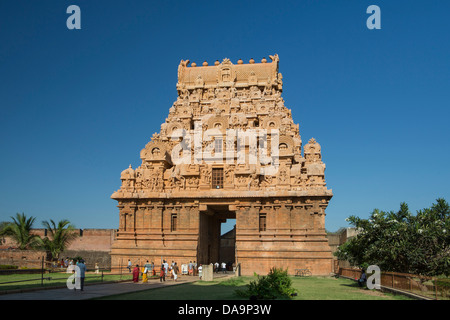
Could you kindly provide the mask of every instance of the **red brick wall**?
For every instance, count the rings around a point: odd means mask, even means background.
[[[8,250],[2,249],[0,252],[0,265],[15,265],[20,267],[33,268],[41,268],[42,264],[42,258],[43,256],[45,261],[45,252],[40,251],[24,250]]]
[[[81,236],[74,240],[66,250],[98,251],[102,251],[109,252],[111,248],[113,242],[115,238],[115,229],[84,229]]]
[[[98,251],[109,252],[112,244],[115,238],[116,233],[116,229],[77,229],[76,232],[83,235],[73,241],[66,250],[81,251]],[[11,239],[7,237],[0,239],[0,249],[16,248],[17,246],[15,242]],[[38,235],[45,238],[45,229],[34,229],[33,233]]]

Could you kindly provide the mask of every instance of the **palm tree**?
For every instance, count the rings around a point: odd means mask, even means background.
[[[42,243],[41,248],[51,254],[52,259],[57,259],[60,253],[64,251],[73,240],[79,236],[75,231],[75,227],[67,220],[60,220],[57,225],[52,219],[50,222],[46,221],[43,221],[43,226],[48,230],[50,237],[46,237],[42,239]]]
[[[33,249],[37,248],[40,243],[40,236],[31,233],[33,222],[34,224],[35,218],[33,217],[27,218],[24,213],[17,213],[15,218],[11,217],[13,221],[6,224],[6,225],[0,232],[0,236],[6,236],[11,238],[17,243],[19,250]]]

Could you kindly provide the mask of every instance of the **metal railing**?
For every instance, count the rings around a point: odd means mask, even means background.
[[[42,269],[39,278],[39,274],[33,273],[31,278],[26,274],[21,273],[19,274],[9,273],[10,277],[6,275],[1,276],[0,279],[5,277],[7,279],[19,275],[22,279],[2,281],[0,280],[0,292],[6,293],[11,290],[22,290],[34,288],[51,287],[62,287],[66,286],[67,281],[72,274],[65,271],[46,269]],[[109,274],[108,270],[99,270],[87,269],[86,274],[85,281],[90,283],[95,282],[101,283],[105,281],[105,276]]]
[[[0,294],[19,290],[19,291],[43,288],[58,287],[63,287],[67,285],[67,281],[71,275],[73,275],[75,269],[75,265],[63,266],[47,261],[39,259],[39,264],[41,264],[41,268],[20,269],[6,270],[0,271]],[[137,263],[139,266],[141,278],[144,267],[145,261],[137,260],[132,262],[132,266],[128,269],[128,263],[121,264],[117,267],[103,268],[90,268],[86,270],[85,277],[85,284],[92,283],[102,283],[106,281],[110,281],[119,282],[132,280],[133,271]],[[147,280],[160,279],[161,264],[155,265],[153,269],[147,273]],[[172,273],[168,271],[167,276],[171,277]],[[37,265],[38,260],[36,260],[34,265]]]
[[[8,291],[23,290],[46,287],[62,287],[67,285],[67,280],[73,273],[73,271],[66,267],[56,266],[54,262],[45,261],[44,258],[39,260],[41,267],[39,268],[21,269],[9,269],[0,271],[0,293],[8,293]],[[97,268],[93,269],[87,269],[86,274],[85,281],[90,283],[95,282],[105,282],[105,277],[110,278],[109,275],[113,275],[110,269],[102,268]]]

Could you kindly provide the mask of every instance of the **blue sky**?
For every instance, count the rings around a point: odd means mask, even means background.
[[[445,0],[425,1],[340,0],[328,1],[106,1],[100,0],[44,1],[2,0],[0,4],[0,221],[7,220],[17,212],[36,217],[36,227],[41,227],[41,221],[68,219],[79,228],[118,228],[118,210],[110,195],[120,187],[120,172],[130,165],[140,166],[139,152],[164,121],[176,97],[177,66],[182,58],[199,63],[229,58],[234,64],[239,60],[260,59],[276,53],[280,56],[280,71],[283,75],[285,105],[291,109],[294,122],[299,123],[303,144],[313,137],[321,144],[327,184],[335,193],[326,212],[326,229],[333,231],[346,226],[345,218],[352,214],[366,218],[373,209],[397,210],[401,202],[407,202],[412,212],[431,205],[438,196],[450,200],[448,159],[450,155],[449,145],[450,67],[450,2]],[[381,30],[368,30],[366,8],[373,3],[381,8]],[[67,30],[67,6],[77,4],[81,10],[81,30]]]

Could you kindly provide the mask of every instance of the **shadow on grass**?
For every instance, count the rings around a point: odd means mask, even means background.
[[[231,279],[226,281],[216,282],[218,281],[188,283],[172,286],[168,286],[153,288],[137,292],[108,296],[94,300],[247,300],[239,296],[236,292],[236,290],[245,290],[246,284],[243,280],[237,279]]]
[[[357,288],[364,288],[362,287],[361,287],[357,284],[359,283],[354,282],[352,283],[343,283],[339,285],[343,286]]]

